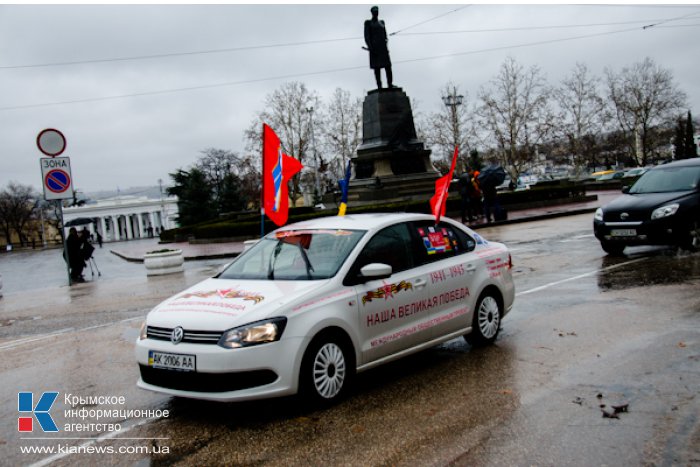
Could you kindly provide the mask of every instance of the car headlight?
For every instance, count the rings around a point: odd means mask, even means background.
[[[144,320],[140,328],[139,335],[139,340],[143,340],[147,338],[147,325],[145,320]]]
[[[675,203],[669,205],[663,206],[654,210],[651,215],[651,220],[667,217],[675,214],[679,208],[679,204]]]
[[[594,217],[595,220],[599,221],[603,221],[603,212],[602,208],[598,208],[595,212]]]
[[[250,346],[272,342],[279,340],[286,325],[287,319],[282,317],[252,323],[226,331],[219,340],[218,345],[225,348],[237,348]]]

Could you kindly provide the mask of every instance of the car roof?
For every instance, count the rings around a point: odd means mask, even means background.
[[[656,166],[651,169],[661,169],[671,167],[685,167],[687,166],[692,167],[700,165],[700,157],[693,158],[680,160],[677,160],[669,163]]]
[[[397,222],[413,221],[418,220],[434,220],[434,216],[425,214],[411,213],[370,213],[368,214],[350,214],[343,216],[327,216],[299,222],[287,225],[280,228],[280,230],[313,229],[325,229],[374,230],[379,229]]]

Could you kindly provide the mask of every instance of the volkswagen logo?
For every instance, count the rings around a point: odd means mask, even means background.
[[[623,220],[623,221],[628,219],[629,218],[629,214],[625,212],[624,212],[620,214],[620,219]]]
[[[175,328],[174,328],[171,334],[171,335],[170,339],[173,344],[179,344],[182,340],[184,336],[184,332],[183,327],[179,326]]]

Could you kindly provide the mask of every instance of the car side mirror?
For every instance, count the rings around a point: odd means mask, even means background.
[[[384,279],[390,277],[392,273],[392,267],[389,265],[381,263],[371,263],[366,265],[360,269],[360,276],[357,278],[365,282],[372,280],[379,279]]]
[[[627,194],[630,190],[631,186],[627,185],[628,186],[623,186],[621,191],[623,192],[621,193]]]

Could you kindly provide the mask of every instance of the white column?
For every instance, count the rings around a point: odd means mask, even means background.
[[[168,206],[164,204],[164,208],[160,213],[161,228],[163,229],[167,229],[169,228],[168,221]]]
[[[127,239],[129,240],[133,239],[133,235],[132,222],[131,215],[126,215],[125,217],[126,225]]]
[[[118,217],[113,215],[112,217],[111,215],[112,225],[112,238],[115,242],[120,240],[119,229]]]
[[[106,240],[107,239],[106,234],[106,220],[104,217],[100,217],[100,225],[101,229],[100,234],[103,238],[103,240]]]
[[[137,226],[139,231],[138,236],[138,238],[142,238],[146,235],[144,235],[144,230],[143,217],[142,213],[138,213],[137,216],[138,220],[138,224]]]

